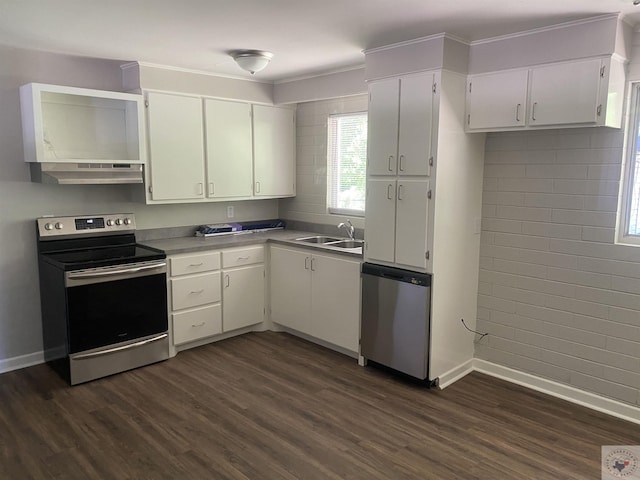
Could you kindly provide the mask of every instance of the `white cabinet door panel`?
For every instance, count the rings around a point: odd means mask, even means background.
[[[264,320],[264,265],[254,265],[246,267],[223,271],[222,286],[223,323],[223,331],[225,332],[260,323]]]
[[[367,261],[376,261],[394,262],[395,217],[396,179],[369,179],[367,183],[367,191],[365,217],[365,257]]]
[[[368,175],[395,175],[397,167],[398,123],[399,107],[399,79],[393,79],[376,82],[372,82],[369,87],[368,132],[368,142],[367,167]]]
[[[505,127],[516,127],[525,125],[526,114],[525,110],[527,97],[528,69],[476,75],[471,76],[468,83],[467,102],[468,129],[489,129]]]
[[[294,111],[289,108],[273,107],[261,105],[253,105],[254,164],[254,196],[290,196],[295,194],[295,120]]]
[[[429,202],[428,196],[429,186],[429,181],[405,180],[398,180],[397,195],[395,253],[395,259],[396,263],[407,266],[425,268],[427,264],[426,254],[427,233]]]
[[[250,197],[252,193],[253,170],[251,116],[251,104],[209,99],[205,99],[205,109],[207,173],[207,195],[212,198],[241,197]]]
[[[201,98],[150,92],[147,94],[148,106],[148,128],[152,200],[171,200],[204,198],[204,149],[202,103]]]
[[[596,123],[599,93],[601,60],[597,59],[586,60],[534,68],[531,71],[531,88],[529,118],[530,126],[545,125],[587,123]]]
[[[423,74],[405,77],[400,80],[400,106],[398,156],[398,168],[397,172],[399,176],[411,175],[428,176],[430,172],[429,160],[431,152],[433,98],[433,74]]]
[[[314,255],[312,262],[312,336],[351,351],[357,352],[359,348],[360,290],[360,263],[328,256]]]
[[[310,313],[311,297],[311,272],[310,268],[311,254],[301,251],[274,246],[270,246],[271,259],[270,270],[271,318],[274,322],[301,332],[311,334],[311,317]]]

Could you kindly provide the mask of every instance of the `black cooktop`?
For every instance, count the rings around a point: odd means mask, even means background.
[[[162,259],[166,258],[166,254],[160,250],[137,244],[109,246],[70,250],[54,251],[41,254],[42,259],[59,267],[67,271],[118,265]]]

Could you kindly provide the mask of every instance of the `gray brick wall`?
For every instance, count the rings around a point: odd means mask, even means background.
[[[616,215],[623,148],[623,131],[611,129],[594,128],[488,134],[486,144],[477,329],[491,333],[476,345],[476,357],[560,382],[631,404],[640,405],[640,247],[614,244]]]

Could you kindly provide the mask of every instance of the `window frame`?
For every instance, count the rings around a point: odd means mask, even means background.
[[[620,189],[617,227],[618,231],[617,239],[618,243],[640,246],[640,234],[629,234],[633,198],[634,184],[634,179],[640,172],[636,173],[636,157],[638,145],[638,138],[640,134],[640,81],[631,83],[630,90],[629,113],[626,140],[626,146],[624,150],[622,169],[622,175]],[[640,189],[640,175],[638,179],[639,186],[635,187]],[[640,202],[640,191],[637,198]]]
[[[332,156],[333,150],[331,124],[333,118],[339,118],[359,116],[363,116],[368,120],[368,111],[354,111],[356,112],[333,113],[328,115],[327,122],[327,186],[326,198],[327,213],[333,215],[351,216],[364,218],[366,206],[366,170],[367,154],[365,150],[365,209],[361,210],[357,209],[349,209],[337,207],[332,205],[333,197],[333,188],[335,180],[334,173],[334,162]],[[368,150],[368,137],[365,145]]]

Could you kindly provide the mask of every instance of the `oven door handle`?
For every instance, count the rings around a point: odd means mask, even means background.
[[[106,282],[113,280],[119,280],[153,274],[156,269],[158,274],[166,272],[166,262],[157,262],[155,263],[126,268],[102,270],[68,272],[66,275],[66,287],[85,285],[93,283]]]
[[[136,273],[141,271],[165,267],[167,263],[159,263],[157,264],[140,266],[138,267],[114,270],[104,271],[91,272],[77,273],[71,273],[67,276],[70,279],[100,278],[105,276],[120,275],[130,273]]]
[[[130,349],[138,347],[154,342],[161,340],[167,337],[169,334],[165,333],[155,337],[129,344],[121,346],[84,354],[71,355],[70,358],[73,360],[78,360],[96,357],[109,354],[116,352]]]

